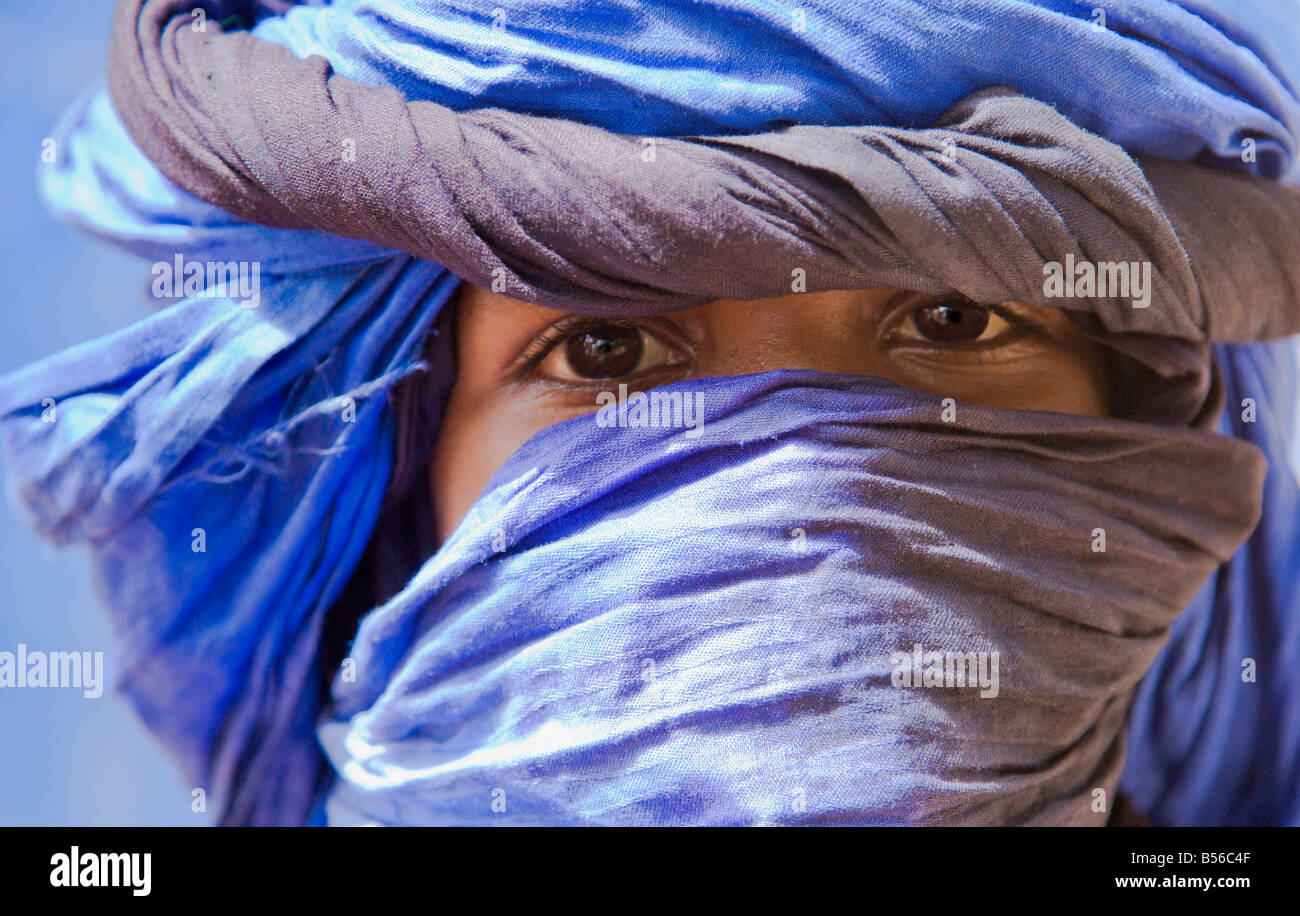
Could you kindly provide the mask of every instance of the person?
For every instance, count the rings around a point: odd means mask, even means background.
[[[831,291],[749,301],[717,300],[701,307],[630,321],[561,312],[467,284],[455,302],[456,374],[430,464],[432,506],[440,539],[445,539],[504,460],[538,431],[559,421],[598,410],[597,394],[625,384],[634,391],[692,378],[741,375],[777,369],[811,369],[831,373],[877,376],[965,404],[1100,417],[1111,415],[1107,357],[1102,347],[1074,328],[1064,310],[1036,308],[1022,303],[982,305],[960,295],[929,296],[902,290]]]
[[[1295,649],[1293,604],[1296,480],[1285,468],[1295,356],[1275,342],[1300,331],[1299,105],[1278,39],[1300,25],[1275,13],[1153,7],[1108,27],[1052,4],[977,3],[946,11],[803,3],[792,20],[748,0],[649,5],[633,25],[584,4],[504,3],[495,21],[465,9],[219,3],[206,28],[177,0],[122,0],[115,15],[108,87],[70,114],[42,181],[54,211],[164,264],[199,263],[197,288],[138,326],[10,376],[0,386],[0,433],[21,504],[44,534],[92,543],[107,607],[125,644],[122,690],[228,824],[1108,824],[1124,792],[1153,823],[1294,821],[1300,810],[1290,779],[1261,783],[1257,766],[1294,770],[1297,703],[1234,683],[1242,657],[1283,668]],[[231,289],[230,267],[262,280],[254,295]],[[1186,659],[1210,659],[1184,695]],[[970,30],[1005,36],[971,52]],[[1189,752],[1187,721],[1211,728]],[[1106,71],[1087,85],[1061,73]]]

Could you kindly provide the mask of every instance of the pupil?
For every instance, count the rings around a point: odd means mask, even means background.
[[[611,324],[607,324],[574,334],[566,341],[566,355],[570,368],[579,376],[592,379],[612,378],[628,374],[635,369],[641,359],[643,348],[642,336],[637,329]]]
[[[919,307],[914,313],[914,320],[917,328],[924,337],[935,342],[951,343],[968,342],[978,339],[987,327],[989,319],[989,308],[973,302],[942,302]]]

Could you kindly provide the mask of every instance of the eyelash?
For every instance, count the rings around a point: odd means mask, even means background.
[[[558,321],[543,331],[541,335],[533,340],[518,357],[511,369],[511,374],[521,378],[533,370],[561,343],[574,334],[601,327],[611,326],[636,329],[649,333],[643,326],[635,321],[626,319],[603,318],[596,316],[570,316]]]
[[[584,315],[573,315],[562,319],[547,328],[524,349],[510,367],[509,374],[516,378],[523,378],[531,372],[561,343],[574,334],[601,327],[611,326],[636,329],[650,333],[643,325],[634,320]],[[1046,333],[1031,319],[1006,308],[1004,304],[984,305],[992,313],[1004,320],[1017,333]],[[900,319],[920,308],[941,303],[947,297],[940,295],[910,301],[885,315],[889,329],[895,327]],[[978,355],[982,358],[994,348],[987,345],[994,341],[988,341],[983,344],[973,343],[951,345],[943,349]]]
[[[933,344],[932,346],[951,352],[970,354],[987,354],[1026,334],[1048,335],[1048,331],[1035,320],[1009,307],[1007,303],[985,304],[959,297],[956,304],[973,304],[980,305],[1007,323],[1009,330],[989,341],[972,341],[945,345]],[[942,304],[952,297],[945,295],[933,295],[908,299],[886,313],[882,321],[886,328],[881,335],[882,341],[910,315],[922,308]],[[906,340],[903,345],[925,346],[920,341]]]

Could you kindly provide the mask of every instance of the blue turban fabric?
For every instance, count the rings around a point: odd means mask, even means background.
[[[1106,742],[1072,734],[1067,763],[1040,780],[1014,780],[1016,761],[941,757],[934,741],[998,726],[985,712],[925,696],[902,713],[898,692],[881,692],[879,659],[801,630],[800,618],[750,611],[728,619],[720,590],[745,563],[771,560],[749,542],[720,542],[712,565],[698,540],[662,553],[681,565],[643,574],[621,568],[538,617],[512,618],[525,582],[554,583],[581,553],[609,543],[598,513],[549,530],[539,513],[588,480],[528,475],[527,453],[504,468],[460,530],[395,599],[366,618],[354,650],[358,680],[336,677],[332,700],[317,690],[320,631],[370,541],[394,472],[395,420],[385,394],[402,379],[424,370],[423,344],[461,281],[445,267],[361,240],[247,223],[178,189],[139,151],[101,90],[74,107],[56,134],[61,158],[40,173],[53,212],[148,258],[260,262],[263,282],[256,310],[222,296],[192,296],[123,331],[37,363],[0,381],[0,423],[13,492],[35,528],[58,541],[87,541],[124,652],[119,688],[213,801],[220,823],[488,822],[500,813],[526,823],[990,822],[1094,823],[1090,791],[1119,781],[1155,823],[1300,823],[1300,704],[1286,697],[1279,673],[1300,662],[1300,494],[1286,454],[1294,438],[1295,352],[1283,343],[1215,347],[1229,403],[1219,429],[1264,451],[1263,521],[1230,560],[1226,532],[1185,530],[1210,580],[1194,595],[1157,595],[1162,610],[1135,624],[1150,672],[1139,685],[1043,666],[1032,693],[1039,701],[1091,703],[1089,715],[1114,733],[1136,686],[1125,766]],[[1133,151],[1296,183],[1300,22],[1274,4],[1134,1],[1108,5],[1104,29],[1093,23],[1091,2],[803,3],[794,11],[741,0],[645,3],[502,2],[503,17],[443,3],[344,2],[264,14],[253,33],[302,55],[321,54],[339,74],[460,110],[492,106],[648,135],[757,132],[791,124],[926,126],[975,89],[1001,84],[1050,103],[1077,124]],[[707,385],[742,440],[755,414],[788,402],[792,424],[818,397],[844,411],[916,411],[902,388],[780,373]],[[642,440],[646,474],[615,511],[641,520],[710,527],[709,500],[692,509],[693,491],[722,501],[737,469]],[[863,597],[900,601],[899,589],[846,564],[851,542],[777,564],[841,623]],[[1027,625],[1001,634],[970,624],[966,636],[1070,668],[1067,636]],[[874,636],[873,651],[943,643],[942,620],[913,616]],[[811,513],[789,501],[788,457],[768,449],[776,531]],[[509,548],[476,555],[497,539],[492,501],[532,494],[510,521]],[[835,447],[868,450],[881,481],[902,472],[884,445],[849,436]],[[873,714],[855,746],[841,716],[846,689]],[[611,613],[629,586],[664,610],[651,619]],[[874,794],[835,774],[870,765],[889,772]],[[636,705],[653,690],[682,691],[656,708],[673,716],[636,720]],[[567,449],[576,424],[561,424],[524,447]],[[707,610],[710,639],[695,639],[673,614]],[[882,754],[903,728],[915,729],[902,757]],[[748,647],[768,663],[715,667]],[[1248,477],[1251,464],[1224,445],[1218,457]],[[1029,734],[1061,740],[1045,723],[1017,719]],[[791,724],[811,721],[820,727],[816,749]],[[888,522],[924,542],[901,508]],[[815,462],[829,442],[813,434],[804,457]],[[1242,680],[1242,659],[1258,662],[1258,681]],[[1241,419],[1241,398],[1256,402],[1256,422]],[[815,684],[809,672],[850,660]],[[592,673],[586,704],[573,678]],[[1099,624],[1070,604],[1078,628]],[[466,605],[468,588],[491,602]],[[58,420],[41,419],[50,398]]]

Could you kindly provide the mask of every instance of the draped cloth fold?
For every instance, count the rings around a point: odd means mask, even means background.
[[[264,265],[261,305],[249,310],[219,294],[191,298],[132,328],[7,377],[0,389],[0,429],[14,493],[40,531],[93,544],[102,588],[126,648],[121,688],[212,799],[221,823],[285,823],[332,822],[564,822],[1096,823],[1095,789],[1113,794],[1122,764],[1124,711],[1182,607],[1255,526],[1265,477],[1256,449],[1209,432],[1218,417],[1210,343],[1271,338],[1300,331],[1300,190],[1268,180],[1292,171],[1299,106],[1263,51],[1159,5],[1160,40],[1087,32],[1066,14],[975,0],[946,13],[911,3],[919,17],[1018,17],[1035,41],[1059,29],[1120,53],[1114,65],[1159,75],[1168,93],[1134,101],[1121,119],[1027,96],[1010,68],[992,86],[943,83],[951,98],[894,98],[889,116],[857,102],[826,123],[807,123],[806,106],[735,106],[726,131],[705,135],[669,86],[630,123],[598,94],[639,69],[598,68],[581,118],[555,117],[522,85],[518,107],[448,106],[448,93],[330,46],[305,60],[291,52],[340,33],[302,28],[313,17],[354,17],[358,35],[416,14],[381,3],[290,10],[247,31],[219,32],[216,21],[266,5],[210,2],[206,29],[175,0],[126,0],[116,10],[107,99],[96,95],[70,120],[45,188],[55,210],[146,255],[255,258]],[[454,536],[366,620],[328,698],[319,691],[323,623],[367,549],[386,498],[417,470],[386,396],[398,384],[445,392],[454,372],[445,338],[425,344],[462,277],[552,307],[625,316],[791,292],[795,273],[809,291],[894,286],[1058,307],[1131,363],[1122,419],[1097,420],[959,407],[955,426],[939,419],[939,399],[869,380],[777,373],[704,383],[710,432],[697,442],[665,430],[594,430],[590,417],[544,430],[503,467]],[[913,645],[1005,658],[1002,698],[897,688],[887,662]],[[1049,296],[1044,268],[1066,261],[1150,265],[1149,305],[1114,295]],[[864,22],[877,14],[814,2],[813,16]],[[1246,133],[1260,145],[1254,174],[1232,154]],[[1172,49],[1201,58],[1195,68],[1151,63]],[[517,68],[545,83],[549,49]],[[750,15],[747,3],[719,0],[704,7]],[[669,2],[646,14],[670,22],[678,8]],[[823,93],[798,67],[792,84]],[[863,75],[846,62],[841,87]]]
[[[1048,105],[1007,90],[983,90],[956,104],[930,128],[794,126],[778,132],[734,137],[654,138],[650,157],[642,140],[577,122],[495,110],[461,112],[335,75],[323,57],[304,60],[247,32],[194,31],[172,1],[120,4],[108,72],[115,102],[135,140],[173,182],[240,217],[272,226],[318,229],[400,250],[443,264],[463,278],[548,307],[633,314],[687,307],[722,298],[762,298],[786,295],[798,270],[809,291],[885,287],[961,292],[978,301],[1061,305],[1081,313],[1079,323],[1155,371],[1138,418],[1191,423],[1210,390],[1206,340],[1254,340],[1300,332],[1300,260],[1277,255],[1300,249],[1300,192],[1261,179],[1169,162],[1135,162],[1122,148],[1071,123]],[[1147,307],[1108,293],[1053,299],[1044,281],[1044,262],[1151,264]]]
[[[952,423],[942,421],[933,396],[871,378],[785,371],[667,385],[660,395],[701,398],[708,424],[698,439],[673,428],[601,428],[590,414],[545,429],[509,458],[453,535],[397,595],[365,618],[351,652],[354,669],[335,678],[336,705],[321,735],[341,779],[328,805],[335,824],[1011,824],[1104,825],[1122,766],[1122,730],[1133,687],[1164,644],[1169,626],[1212,570],[1234,552],[1257,521],[1263,461],[1253,446],[1214,434],[1119,421],[961,407]],[[958,687],[934,670],[936,654],[953,672],[955,656],[986,661],[979,683],[969,662]],[[1200,486],[1207,466],[1227,483],[1216,492]]]

